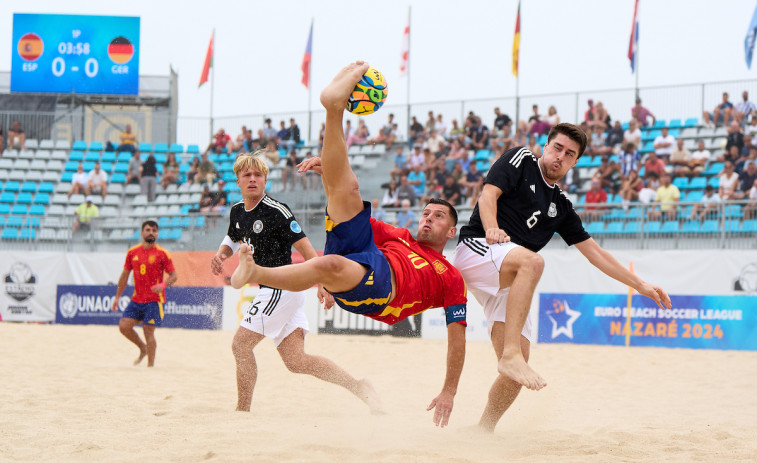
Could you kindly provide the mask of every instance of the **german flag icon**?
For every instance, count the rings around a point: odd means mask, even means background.
[[[125,64],[129,62],[133,56],[134,52],[134,47],[128,39],[120,35],[111,41],[108,47],[108,55],[113,62],[119,64]]]
[[[29,61],[35,61],[40,57],[44,49],[44,45],[42,40],[36,33],[27,33],[21,37],[18,43],[18,52],[22,59]]]

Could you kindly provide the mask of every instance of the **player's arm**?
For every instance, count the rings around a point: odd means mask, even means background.
[[[500,229],[497,222],[497,200],[504,192],[498,187],[489,183],[485,183],[478,201],[479,213],[486,236],[486,240],[488,244],[501,243],[509,241],[509,237],[504,230]]]
[[[454,399],[463,367],[465,356],[465,325],[457,322],[448,323],[448,345],[445,381],[441,392],[437,397],[433,399],[427,410],[435,409],[433,419],[435,425],[443,427],[447,426],[453,406]]]
[[[211,270],[214,275],[219,275],[222,273],[224,261],[233,255],[239,248],[240,244],[235,242],[227,235],[226,235],[217,252],[211,260]]]
[[[127,284],[129,275],[131,271],[130,269],[123,269],[118,281],[116,294],[112,304],[111,310],[117,313],[118,309],[118,302]]]
[[[318,256],[310,241],[307,237],[304,237],[294,243],[293,242],[293,247],[302,255],[305,260],[309,260]],[[333,296],[324,289],[322,284],[318,284],[318,288],[317,295],[320,302],[324,305],[326,309],[331,309],[334,304]]]
[[[633,288],[641,294],[653,299],[659,306],[670,309],[671,305],[670,297],[661,287],[647,283],[641,279],[618,262],[610,253],[599,246],[593,239],[593,237],[579,243],[575,244],[576,248],[586,257],[589,262],[604,273],[612,278]]]

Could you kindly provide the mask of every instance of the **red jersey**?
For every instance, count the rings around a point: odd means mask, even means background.
[[[467,302],[465,283],[459,271],[447,261],[443,255],[428,247],[420,244],[413,238],[408,230],[394,227],[383,222],[370,218],[375,244],[386,258],[395,275],[396,286],[394,299],[379,313],[366,315],[372,318],[390,324],[435,307],[444,307],[448,323],[457,322],[465,324],[465,306]]]
[[[126,256],[124,269],[133,271],[135,288],[131,300],[138,303],[155,302],[165,302],[165,292],[163,291],[159,294],[151,291],[151,287],[162,282],[164,273],[172,273],[175,269],[169,254],[165,249],[158,245],[155,245],[148,249],[145,248],[140,244],[129,249]]]

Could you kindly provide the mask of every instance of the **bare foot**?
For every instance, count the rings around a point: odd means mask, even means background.
[[[379,397],[372,385],[367,379],[362,379],[358,381],[358,386],[355,395],[368,405],[372,415],[381,415],[386,414],[383,410],[380,398]]]
[[[527,364],[521,354],[519,353],[512,356],[503,355],[500,359],[498,365],[498,372],[502,375],[506,376],[519,383],[525,387],[532,390],[539,390],[546,386],[546,381]]]
[[[138,358],[134,361],[133,365],[135,366],[139,364],[147,355],[147,350],[146,346],[144,346],[140,348],[140,354]]]
[[[239,265],[235,270],[231,277],[231,284],[233,288],[238,289],[242,287],[253,279],[257,268],[253,258],[254,250],[252,246],[245,243],[240,246],[239,253]]]
[[[367,70],[369,65],[362,61],[356,61],[355,63],[351,63],[344,68],[336,75],[328,86],[323,89],[320,96],[320,100],[323,106],[328,110],[341,110],[345,109],[349,97],[357,82],[359,82],[363,75]]]

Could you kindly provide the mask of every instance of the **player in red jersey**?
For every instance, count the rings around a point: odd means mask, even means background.
[[[165,300],[165,288],[174,284],[177,280],[177,273],[167,251],[155,243],[158,236],[158,223],[148,220],[143,223],[141,233],[142,243],[129,249],[127,253],[123,270],[119,278],[116,295],[113,301],[112,310],[118,312],[118,302],[126,286],[130,273],[134,270],[134,293],[119,323],[120,332],[129,340],[139,347],[140,353],[134,364],[139,364],[146,355],[148,359],[148,367],[154,366],[157,343],[154,334],[156,327],[161,326],[163,318],[163,304]],[[142,322],[145,339],[144,343],[134,328],[138,322]],[[168,278],[164,281],[164,273],[169,273]]]
[[[326,109],[326,124],[322,156],[305,161],[299,165],[300,172],[313,171],[321,174],[328,202],[326,221],[327,238],[324,255],[299,264],[270,268],[255,265],[252,248],[244,243],[240,249],[240,263],[230,281],[235,288],[250,282],[293,291],[301,291],[320,283],[334,296],[336,303],[345,310],[364,315],[391,324],[432,307],[445,308],[448,331],[448,350],[445,381],[441,392],[432,401],[427,410],[435,409],[433,420],[436,425],[444,427],[448,424],[464,360],[466,300],[465,286],[459,271],[447,262],[442,252],[447,241],[456,235],[457,213],[452,205],[442,200],[432,200],[424,207],[415,240],[406,229],[396,228],[370,218],[370,203],[362,200],[357,179],[349,164],[342,126],[343,114],[349,95],[369,66],[359,61],[345,67],[321,93],[321,101]]]

